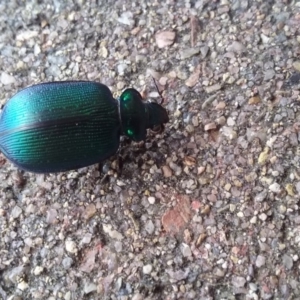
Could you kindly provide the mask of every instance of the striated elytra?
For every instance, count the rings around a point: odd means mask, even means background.
[[[20,91],[7,102],[0,117],[0,150],[6,157],[20,168],[31,172],[42,173],[66,171],[91,165],[103,161],[117,152],[122,134],[135,141],[140,141],[146,139],[146,129],[152,129],[169,121],[166,110],[160,104],[149,102],[143,102],[141,95],[134,89],[126,89],[117,100],[113,98],[112,94],[108,87],[100,83],[85,81],[64,81],[37,84]]]

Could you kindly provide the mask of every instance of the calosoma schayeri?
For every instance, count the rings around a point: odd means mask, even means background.
[[[66,171],[91,165],[103,161],[117,152],[120,142],[120,136],[124,135],[135,141],[143,141],[146,137],[146,130],[155,128],[168,122],[168,116],[166,110],[159,104],[151,102],[144,102],[139,92],[134,89],[126,89],[116,101],[108,87],[100,83],[85,81],[65,81],[36,84],[20,91],[5,104],[0,119],[0,150],[6,157],[20,168],[31,172],[42,173]]]

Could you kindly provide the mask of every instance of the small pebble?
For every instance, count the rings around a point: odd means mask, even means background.
[[[240,211],[240,212],[237,213],[237,216],[240,218],[244,218],[244,213]]]
[[[119,63],[121,64],[118,64],[117,68],[119,76],[120,75],[121,76],[125,75],[126,71],[127,73],[128,68],[127,64],[123,63]]]
[[[126,84],[124,83],[126,82],[121,81],[123,82],[118,82],[117,85],[117,89],[119,90],[123,90]]]
[[[137,293],[133,295],[132,300],[144,300],[145,299],[143,294]]]
[[[129,11],[125,11],[127,12],[123,12],[121,16],[116,20],[122,24],[127,25],[131,27],[133,27],[135,23],[134,19],[133,18],[133,13]]]
[[[116,252],[121,253],[123,248],[123,246],[122,242],[118,241],[114,241],[116,242],[114,243]]]
[[[258,288],[257,284],[251,282],[250,284],[249,282],[249,287],[251,291],[256,291]]]
[[[168,178],[172,176],[172,171],[169,166],[166,166],[166,165],[162,167],[162,172],[163,170],[164,177]]]
[[[7,85],[15,83],[16,81],[14,77],[10,75],[5,72],[2,72],[1,75],[0,80],[3,85]]]
[[[41,266],[36,266],[34,270],[34,275],[38,276],[39,275],[43,272],[44,268]]]
[[[202,46],[200,49],[202,58],[205,58],[207,55],[209,51],[209,47],[206,45]]]
[[[255,96],[250,98],[249,97],[248,104],[253,105],[260,103],[261,101],[259,96]]]
[[[155,197],[150,196],[149,198],[148,196],[148,199],[149,203],[153,205],[155,202]]]
[[[250,219],[250,223],[252,224],[256,224],[257,220],[257,218],[258,217],[254,216]]]
[[[83,289],[84,289],[84,294],[88,294],[97,290],[97,286],[94,283],[90,282],[86,282]]]
[[[18,283],[17,288],[23,291],[27,289],[28,289],[29,285],[26,281],[22,280]]]
[[[144,265],[143,268],[143,273],[146,274],[150,274],[151,273],[153,268],[151,264],[147,264],[149,265]]]
[[[47,212],[46,218],[46,222],[50,224],[54,224],[58,215],[57,210],[55,209],[50,208]]]
[[[103,229],[105,233],[106,233],[112,238],[118,240],[122,240],[124,237],[121,233],[116,230],[114,230],[110,224],[102,224]]]
[[[293,260],[291,256],[287,254],[284,254],[282,260],[283,265],[284,265],[287,270],[291,270],[293,266]]]
[[[77,246],[75,242],[71,240],[67,240],[65,243],[65,247],[68,252],[73,254],[76,253],[77,253],[77,250],[78,252]]]
[[[209,123],[204,126],[204,130],[207,131],[213,130],[217,128],[216,123],[212,122],[213,123]]]
[[[226,118],[223,116],[220,117],[216,119],[216,123],[222,126],[226,124]]]
[[[218,103],[215,108],[218,110],[222,110],[226,107],[226,103],[223,101],[222,101]]]
[[[182,255],[185,257],[190,257],[192,254],[190,246],[184,243],[182,243],[181,248]]]
[[[235,123],[234,118],[233,120],[230,116],[227,120],[227,125],[232,127],[233,125],[234,127]]]
[[[300,71],[300,60],[296,60],[298,61],[293,62],[293,65],[294,69],[298,71],[299,73]]]
[[[69,291],[67,292],[66,292],[64,296],[64,300],[71,300],[71,292]]]
[[[237,41],[233,41],[231,45],[229,46],[227,50],[230,51],[232,51],[238,53],[244,52],[246,49],[245,47],[241,42]]]
[[[83,217],[88,220],[88,219],[92,218],[95,214],[97,210],[96,211],[96,207],[95,204],[91,203],[93,204],[89,204],[86,208],[84,212]]]
[[[267,147],[265,147],[264,151],[260,153],[258,160],[258,163],[261,164],[265,164],[267,160],[269,152],[270,149]]]
[[[181,55],[181,60],[183,60],[191,57],[199,53],[200,52],[200,48],[187,48],[189,49],[181,50],[183,51],[179,54]]]
[[[268,216],[264,213],[263,213],[259,215],[259,219],[263,221],[266,221],[267,217]]]
[[[92,238],[92,234],[90,233],[86,233],[82,238],[81,243],[85,244],[89,244],[90,243]]]
[[[293,196],[295,196],[294,188],[293,184],[287,183],[289,184],[286,184],[285,188],[288,194],[288,195]]]
[[[153,223],[152,220],[148,220],[145,225],[145,228],[148,233],[149,235],[150,233],[150,235],[154,233],[155,228]]]
[[[265,265],[266,260],[265,256],[259,255],[258,255],[255,262],[255,265],[259,268]]]
[[[22,209],[18,206],[14,206],[14,207],[11,212],[11,217],[15,219],[16,219],[21,215],[22,211]]]
[[[224,126],[223,125],[222,130],[223,135],[227,137],[231,140],[236,139],[237,137],[237,133],[236,131],[231,128],[233,127]]]
[[[157,46],[160,48],[164,48],[168,46],[170,46],[174,43],[175,37],[175,32],[171,31],[163,31],[156,33],[155,37]]]
[[[66,257],[62,260],[62,264],[64,268],[65,269],[67,270],[68,269],[72,266],[73,262],[73,259],[69,257]]]
[[[233,286],[240,288],[238,287],[244,287],[245,283],[246,283],[246,279],[244,277],[238,276],[233,276],[232,278],[232,282]]]
[[[276,183],[271,184],[269,187],[270,191],[274,192],[275,193],[279,193],[281,190],[281,188],[279,184],[275,182]]]
[[[209,93],[207,94],[215,92],[221,89],[222,88],[220,84],[215,84],[210,86],[209,86],[205,88],[206,93]]]

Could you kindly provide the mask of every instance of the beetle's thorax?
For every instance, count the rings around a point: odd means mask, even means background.
[[[145,108],[145,104],[143,103],[142,98],[138,91],[134,89],[126,89],[121,95],[118,100],[119,104],[119,116],[122,132],[123,134],[127,136],[131,139],[135,141],[140,141],[146,139],[146,131],[149,117]]]
[[[131,88],[127,89],[123,92],[118,100],[119,110],[119,118],[121,126],[122,133],[127,136],[134,141],[138,141],[145,140],[146,136],[146,132],[148,128],[152,129],[155,125],[161,125],[168,122],[168,116],[166,110],[160,105],[156,103],[144,102],[141,95],[137,90]]]

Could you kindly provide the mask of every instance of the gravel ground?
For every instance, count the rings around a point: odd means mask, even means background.
[[[122,174],[117,173],[117,155],[102,164],[59,174],[37,175],[20,171],[0,155],[0,299],[134,299],[300,299],[300,218],[298,202],[300,195],[300,94],[300,2],[285,0],[268,1],[234,0],[137,1],[119,0],[112,4],[99,0],[37,1],[2,0],[0,4],[0,71],[1,105],[22,87],[45,81],[78,79],[99,81],[109,86],[117,97],[125,87],[134,87],[155,100],[159,98],[151,78],[155,78],[164,97],[170,120],[162,134],[149,133],[145,143],[135,144],[123,139],[120,153],[123,159]]]

